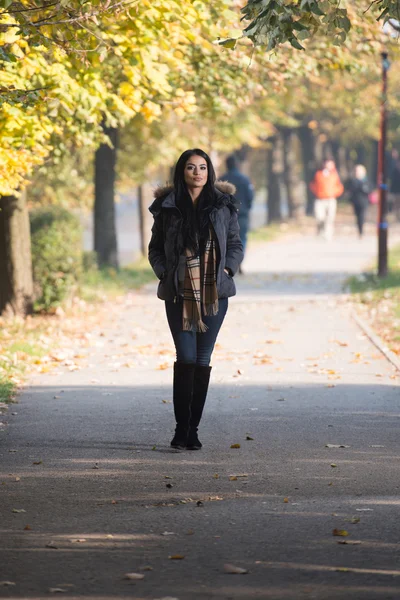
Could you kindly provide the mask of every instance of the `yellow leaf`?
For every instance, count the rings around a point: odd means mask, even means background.
[[[350,534],[345,530],[340,530],[335,528],[334,530],[333,528],[332,535],[335,536],[346,537]]]

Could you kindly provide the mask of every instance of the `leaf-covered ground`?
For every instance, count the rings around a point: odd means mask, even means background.
[[[389,273],[387,277],[381,279],[377,277],[375,273],[371,271],[361,275],[352,278],[350,282],[351,290],[355,295],[358,310],[362,315],[366,317],[380,337],[384,339],[392,351],[400,356],[400,245],[389,251]]]

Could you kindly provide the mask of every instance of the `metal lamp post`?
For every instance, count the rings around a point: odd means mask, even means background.
[[[387,73],[390,66],[387,51],[381,52],[382,64],[382,88],[381,115],[380,134],[378,158],[378,178],[379,200],[378,227],[378,277],[384,277],[387,275],[388,251],[387,252],[388,242],[387,202],[386,161],[387,116]]]

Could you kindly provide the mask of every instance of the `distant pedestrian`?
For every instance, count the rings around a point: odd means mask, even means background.
[[[202,447],[197,434],[207,395],[211,370],[210,361],[216,340],[228,308],[228,298],[237,294],[233,278],[243,258],[243,249],[239,234],[238,216],[233,195],[234,187],[229,183],[215,181],[215,172],[209,156],[199,148],[183,152],[176,165],[173,184],[156,190],[155,199],[150,208],[154,221],[149,249],[149,261],[160,282],[158,288],[158,297],[165,302],[166,315],[176,349],[173,383],[173,400],[176,423],[175,434],[171,442],[172,448],[196,450]]]
[[[310,184],[310,188],[316,198],[314,206],[314,212],[317,223],[317,233],[329,241],[333,236],[337,207],[337,198],[342,195],[344,188],[334,162],[331,158],[323,161],[322,167],[316,172],[313,179]]]
[[[370,185],[367,176],[366,167],[360,164],[355,166],[354,172],[354,176],[349,179],[346,183],[346,189],[349,194],[349,200],[353,207],[355,214],[360,237],[362,237],[366,211],[368,207],[369,201]]]
[[[240,235],[243,246],[244,253],[246,249],[250,212],[253,203],[254,195],[254,190],[250,180],[247,176],[240,172],[237,159],[234,155],[229,155],[226,161],[227,172],[221,177],[221,181],[227,181],[234,185],[236,189],[235,196],[238,202],[238,220],[240,228]]]
[[[397,220],[400,221],[400,162],[399,153],[395,148],[392,152],[392,162],[390,174],[390,202],[393,211],[396,216]]]

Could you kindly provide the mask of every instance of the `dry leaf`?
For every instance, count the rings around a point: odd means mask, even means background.
[[[53,587],[55,588],[49,588],[49,593],[65,593],[69,590],[67,590],[63,588],[57,587]]]
[[[42,464],[43,461],[41,460],[39,461],[35,461],[31,464],[35,465],[39,465]]]
[[[143,580],[145,576],[144,574],[136,573],[127,573],[124,575],[124,579],[133,580]]]
[[[224,572],[230,574],[247,574],[249,571],[240,567],[230,564],[225,564],[224,567]]]
[[[327,448],[350,448],[350,446],[346,445],[327,444],[324,446]]]
[[[156,368],[158,370],[165,370],[169,368],[170,368],[170,364],[167,362],[159,364]]]
[[[58,549],[58,547],[55,542],[51,541],[46,545],[47,548]]]
[[[7,587],[15,586],[16,584],[15,582],[9,581],[0,581],[0,586]]]
[[[172,560],[182,560],[186,557],[184,555],[176,554],[174,555],[170,555],[168,558]]]
[[[240,444],[236,443],[234,444],[233,444],[229,447],[232,449],[238,449],[242,446]]]
[[[28,531],[32,529],[30,525],[28,524],[24,527],[25,528],[23,529]]]
[[[337,536],[344,537],[348,536],[350,534],[345,530],[340,530],[335,528],[334,530],[333,528],[332,534],[333,536]]]
[[[336,468],[337,466],[337,465],[333,463],[330,465],[332,468]]]
[[[27,512],[23,509],[17,509],[16,508],[12,509],[12,512],[15,513],[25,513]]]
[[[214,474],[213,478],[216,479],[220,478],[219,477],[219,474],[217,473],[215,474]]]
[[[343,545],[360,545],[361,543],[361,541],[353,540],[340,540],[336,543]]]
[[[175,535],[175,533],[173,532],[166,531],[164,532],[160,535],[166,536]]]
[[[289,503],[289,498],[287,497],[285,497],[283,501],[285,503]]]
[[[247,435],[246,438],[247,441],[254,441],[254,438],[250,437],[252,436]]]

